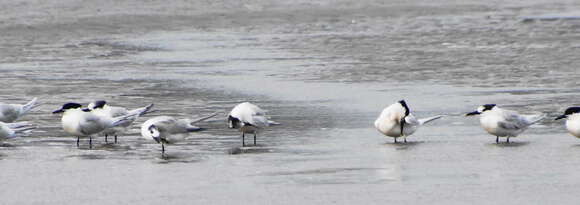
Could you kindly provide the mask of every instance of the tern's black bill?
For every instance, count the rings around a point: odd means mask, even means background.
[[[566,118],[566,115],[563,115],[559,116],[556,118],[554,119],[557,120],[558,120]]]
[[[64,111],[63,109],[59,109],[52,112],[54,114],[65,112]]]
[[[476,111],[468,113],[464,116],[470,116],[482,114],[480,112]]]

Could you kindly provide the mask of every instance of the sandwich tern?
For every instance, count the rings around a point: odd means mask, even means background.
[[[15,121],[22,116],[34,108],[39,106],[38,101],[37,103],[37,98],[33,98],[32,100],[27,103],[23,105],[17,104],[8,104],[0,103],[0,122],[10,123]]]
[[[267,114],[266,116],[266,111],[253,104],[248,102],[244,102],[237,105],[232,109],[228,116],[228,120],[229,128],[234,129],[239,129],[242,134],[242,146],[245,146],[245,134],[250,133],[254,135],[254,145],[256,145],[256,136],[258,131],[270,125],[278,125],[279,123],[269,120]]]
[[[569,133],[574,136],[578,138],[580,138],[580,107],[570,107],[565,110],[564,114],[556,118],[555,120],[558,120],[566,118],[566,128]]]
[[[77,148],[79,145],[80,137],[89,137],[89,145],[92,149],[92,135],[99,133],[105,130],[105,129],[115,127],[132,120],[142,113],[135,113],[112,118],[99,116],[93,113],[88,109],[82,109],[82,105],[75,103],[65,103],[60,109],[53,111],[53,114],[60,113],[64,113],[61,120],[64,131],[70,134],[77,136]],[[142,111],[146,112],[147,110]]]
[[[398,138],[403,136],[404,142],[407,142],[406,138],[414,133],[418,128],[424,124],[443,117],[443,115],[440,115],[421,119],[417,119],[410,113],[410,109],[404,99],[385,108],[381,113],[374,123],[376,129],[380,132],[386,136],[393,137],[396,144]]]
[[[172,144],[183,140],[189,133],[203,130],[203,128],[198,127],[193,124],[206,120],[213,117],[217,115],[217,113],[212,114],[212,115],[193,120],[191,119],[176,119],[172,117],[168,116],[160,116],[152,118],[144,122],[141,127],[141,134],[144,139],[148,140],[152,140],[162,145],[162,155],[165,151],[165,144]]]
[[[20,135],[18,134],[24,133],[35,128],[32,125],[27,122],[6,123],[0,122],[0,141],[17,137]]]
[[[108,117],[113,118],[122,116],[127,115],[136,115],[137,117],[127,120],[118,126],[110,128],[108,128],[101,133],[105,135],[105,143],[109,135],[114,136],[114,143],[117,143],[117,136],[125,132],[130,125],[140,116],[146,114],[145,110],[150,110],[153,106],[153,104],[143,107],[131,110],[127,110],[126,108],[113,106],[108,105],[106,101],[102,100],[98,100],[89,104],[88,107],[91,111],[93,113],[99,116],[104,117]]]
[[[530,126],[538,122],[543,119],[546,115],[545,114],[533,115],[521,115],[514,111],[499,108],[499,107],[494,104],[484,104],[486,105],[479,106],[476,111],[471,112],[466,114],[466,116],[480,115],[480,123],[483,129],[490,134],[496,136],[496,143],[499,143],[499,137],[505,137],[507,138],[506,142],[509,143],[510,137],[516,137],[523,132]]]

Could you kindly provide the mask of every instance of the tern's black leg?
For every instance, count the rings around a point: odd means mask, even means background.
[[[115,135],[114,138],[114,143],[117,144],[117,135]]]
[[[499,136],[496,136],[496,144],[500,143],[499,142]]]
[[[79,147],[80,138],[81,137],[77,136],[77,143],[76,141],[77,147]]]
[[[93,137],[89,136],[89,148],[92,149],[92,138]]]
[[[164,143],[161,143],[162,147],[162,154],[163,156],[165,152]]]
[[[245,135],[243,131],[242,134],[242,146],[245,147]]]
[[[509,139],[511,138],[507,137],[507,141],[505,141],[509,144],[510,143]]]
[[[256,145],[256,133],[254,131],[254,145]]]
[[[108,136],[109,135],[105,134],[105,141],[107,144],[108,140]]]
[[[395,144],[398,143],[397,140],[396,136],[395,138],[394,136],[394,142]]]
[[[407,143],[406,137],[404,137],[404,143]]]

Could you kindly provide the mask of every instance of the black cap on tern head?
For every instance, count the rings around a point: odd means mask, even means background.
[[[492,110],[496,105],[497,104],[487,104],[483,105],[483,107],[484,109],[480,112],[489,111],[487,110]]]
[[[239,121],[239,119],[234,117],[230,115],[228,115],[228,127],[233,129],[234,128],[239,128],[240,119]]]
[[[563,115],[560,116],[555,119],[556,120],[562,119],[567,117],[568,116],[573,114],[580,113],[580,107],[570,107],[566,109]]]
[[[405,100],[400,100],[399,102],[405,109],[405,116],[408,116],[410,112],[409,106],[408,108],[406,101],[405,103]]]
[[[567,108],[564,114],[567,115],[571,115],[576,113],[580,113],[580,107],[571,107]]]
[[[403,136],[404,134],[404,127],[406,123],[405,118],[410,114],[410,110],[405,101],[406,100],[400,100],[399,102],[403,107],[405,110],[405,116],[401,118],[400,123],[400,131],[401,131],[400,135]]]
[[[161,141],[160,137],[159,136],[155,136],[155,133],[160,131],[157,130],[157,125],[156,127],[153,123],[153,125],[150,125],[148,129],[152,136],[151,137],[158,143],[162,142]]]
[[[53,111],[53,114],[65,112],[64,111],[71,109],[75,109],[83,107],[82,106],[81,104],[75,103],[67,103],[63,105],[60,109]]]
[[[484,104],[486,105],[479,106],[476,111],[471,112],[466,114],[466,116],[478,115],[483,113],[483,112],[491,110],[495,107],[496,107],[496,104]]]
[[[98,100],[94,102],[94,105],[92,109],[102,108],[106,105],[106,101],[102,100]]]

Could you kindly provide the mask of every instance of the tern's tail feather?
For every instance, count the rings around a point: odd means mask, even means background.
[[[31,130],[37,128],[28,122],[18,122],[16,123],[7,123],[6,125],[16,133],[26,133]]]
[[[22,122],[8,123],[5,124],[11,129],[15,129],[19,128],[24,127],[32,126],[29,122],[25,121]]]
[[[130,122],[134,120],[139,116],[137,115],[122,115],[124,116],[117,117],[112,119],[111,123],[109,127],[115,127],[120,126],[126,123],[132,123]]]
[[[424,123],[428,123],[435,120],[439,119],[443,117],[443,115],[437,115],[439,116],[435,116],[421,119],[418,120],[421,125],[426,124]]]
[[[24,105],[22,107],[22,111],[21,115],[26,113],[33,109],[34,108],[40,105],[38,104],[37,103],[37,99],[36,97],[34,98],[30,101]]]
[[[136,109],[131,111],[126,115],[121,116],[113,118],[111,123],[110,127],[113,127],[122,126],[123,124],[130,123],[135,120],[140,116],[146,114],[153,106],[153,104],[151,104],[145,107]]]
[[[269,120],[268,119],[268,124],[271,125],[280,125],[282,124],[275,121]]]
[[[141,116],[148,113],[154,105],[155,104],[150,104],[150,105],[143,107],[139,108],[129,111],[127,115],[134,115]]]
[[[20,134],[21,133],[28,133],[32,130],[37,128],[35,127],[30,126],[28,127],[24,127],[13,129],[16,133]]]
[[[534,124],[545,118],[547,115],[544,113],[537,115],[530,115],[524,116],[526,120],[527,120],[530,125],[533,124]]]
[[[189,124],[194,124],[198,122],[204,121],[213,117],[217,116],[219,113],[217,112],[212,114],[211,115],[199,118],[191,121]]]
[[[185,131],[190,132],[196,132],[205,130],[205,128],[202,128],[194,126],[191,126],[185,129],[187,130]]]

